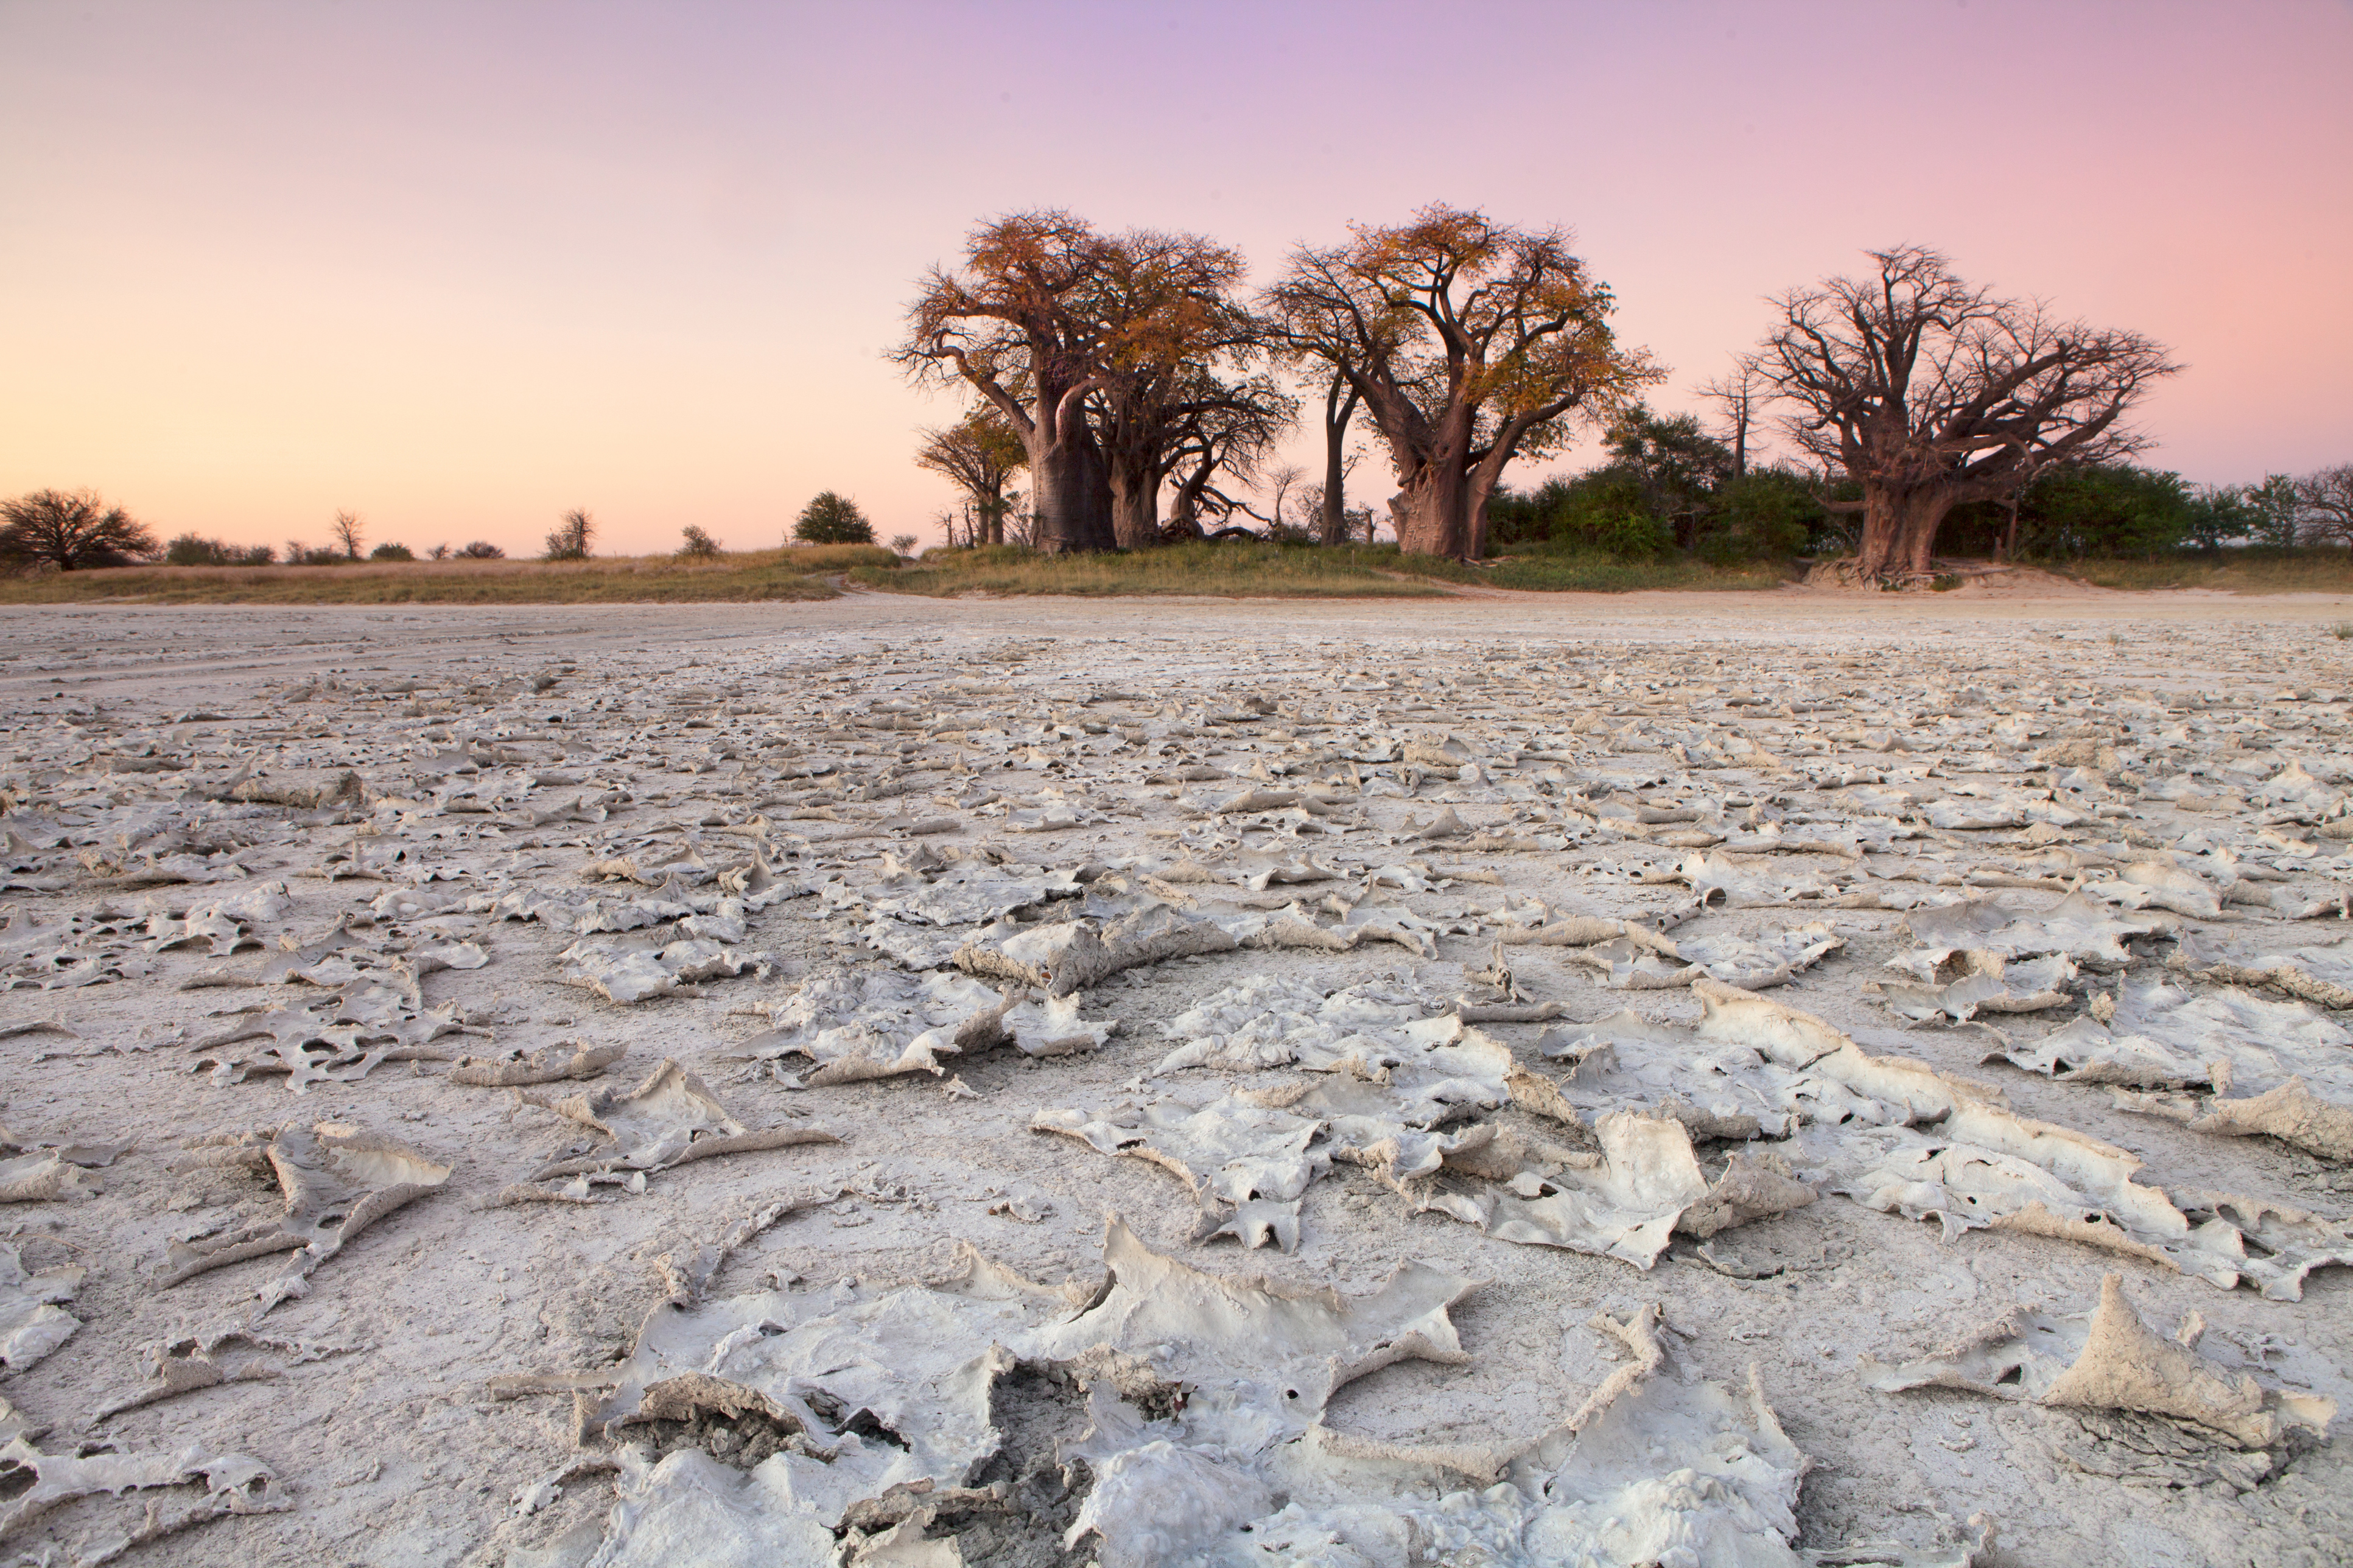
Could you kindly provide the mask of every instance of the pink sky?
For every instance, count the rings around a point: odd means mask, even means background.
[[[94,486],[164,531],[321,542],[336,509],[359,510],[375,542],[491,541],[525,553],[570,506],[592,509],[611,552],[670,549],[691,522],[741,548],[773,544],[817,489],[853,494],[884,533],[923,532],[949,492],[909,463],[917,426],[954,419],[956,403],[912,392],[883,360],[914,278],[987,214],[1060,205],[1103,224],[1197,230],[1239,246],[1264,278],[1289,247],[1443,199],[1518,223],[1564,223],[1620,299],[1620,330],[1674,371],[1656,403],[1674,408],[1764,326],[1763,294],[1856,266],[1862,247],[1919,241],[1947,249],[1965,274],[2166,342],[2191,368],[2145,405],[2156,464],[2218,483],[2353,459],[2353,7],[2337,0],[2233,5],[1878,0],[1849,5],[652,5],[4,0],[0,38],[0,490]],[[1377,456],[1358,471],[1359,500],[1389,492]]]

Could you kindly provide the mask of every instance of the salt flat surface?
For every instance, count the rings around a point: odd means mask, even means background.
[[[2337,598],[1514,595],[1407,603],[845,600],[786,605],[0,610],[0,1562],[596,1564],[687,1562],[2324,1563],[2353,1538],[2353,1473],[2328,1426],[2353,1386],[2349,657]]]

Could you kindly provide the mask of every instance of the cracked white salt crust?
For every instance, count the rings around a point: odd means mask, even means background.
[[[1675,1368],[1648,1308],[1621,1322],[1597,1317],[1631,1360],[1553,1428],[1476,1444],[1421,1447],[1366,1439],[1325,1424],[1324,1410],[1337,1389],[1403,1360],[1458,1363],[1469,1358],[1449,1313],[1479,1282],[1410,1265],[1366,1296],[1298,1290],[1207,1273],[1153,1252],[1115,1222],[1104,1239],[1105,1285],[1081,1307],[965,1251],[952,1274],[923,1284],[760,1294],[654,1311],[628,1361],[575,1384],[600,1390],[586,1424],[604,1432],[699,1411],[753,1412],[795,1428],[794,1445],[742,1473],[689,1448],[653,1462],[625,1447],[617,1502],[573,1563],[653,1563],[681,1550],[711,1563],[773,1562],[775,1552],[828,1552],[856,1502],[896,1489],[949,1495],[967,1487],[1003,1439],[992,1424],[991,1389],[1018,1365],[1061,1367],[1087,1423],[1058,1453],[1093,1479],[1067,1541],[1092,1543],[1105,1565],[1280,1561],[1402,1564],[1441,1558],[1529,1565],[1574,1561],[1627,1568],[1664,1562],[1793,1563],[1794,1502],[1805,1463],[1758,1391],[1692,1377]],[[890,1439],[877,1442],[847,1428],[853,1416]]]
[[[1953,1349],[1923,1360],[1889,1367],[1868,1356],[1862,1359],[1861,1380],[1870,1388],[1889,1393],[1934,1384],[2046,1405],[2122,1410],[2186,1422],[2216,1440],[2248,1448],[2269,1447],[2294,1431],[2325,1436],[2337,1409],[2334,1400],[2261,1384],[2250,1372],[2229,1370],[2196,1352],[2200,1329],[2192,1323],[2172,1341],[2154,1334],[2130,1305],[2116,1273],[2103,1277],[2097,1306],[2088,1313],[2060,1316],[2018,1310]]]
[[[362,1303],[408,1237],[647,1237],[721,1187],[892,1150],[951,1149],[1034,1258],[1136,1157],[1159,1165],[1171,1257],[1113,1235],[1102,1291],[867,1284],[855,1260],[941,1240],[962,1174],[837,1187],[823,1283],[772,1295],[755,1338],[812,1347],[767,1382],[732,1356],[672,1373],[535,1498],[612,1483],[616,1501],[507,1560],[957,1562],[972,1516],[1007,1523],[1030,1505],[973,1481],[997,1422],[955,1370],[1092,1321],[1097,1341],[1054,1340],[1079,1548],[1117,1561],[1791,1561],[1797,1461],[1754,1383],[1717,1382],[1739,1359],[1667,1256],[1676,1240],[1762,1225],[1744,1252],[1802,1257],[1789,1237],[1884,1224],[1824,1197],[1936,1225],[1972,1260],[2056,1279],[2105,1265],[2256,1288],[2228,1308],[2325,1330],[2293,1306],[2312,1269],[2353,1260],[2330,1172],[2348,1155],[2343,1058],[2349,817],[2337,695],[2226,689],[2276,636],[2205,628],[2181,644],[2208,672],[2139,690],[2097,673],[2105,653],[2018,634],[1958,666],[1797,642],[1731,677],[1700,643],[1420,647],[1354,673],[1298,639],[932,645],[745,644],[703,671],[610,651],[516,678],[512,651],[409,681],[309,675],[227,713],[149,714],[43,688],[0,784],[0,985],[40,995],[40,1016],[0,1020],[37,1094],[97,1082],[189,1128],[261,1128],[207,1150],[278,1185],[282,1205],[227,1215],[200,1181],[172,1195],[175,1302],[205,1293]],[[1477,1255],[1510,1283],[1468,1339],[1430,1332],[1421,1360],[1479,1357],[1590,1256],[1690,1332],[1680,1373],[1647,1307],[1597,1321],[1635,1362],[1559,1433],[1374,1442],[1331,1425],[1297,1355],[1244,1330],[1269,1321],[1320,1345],[1313,1284],[1376,1235],[1461,1258],[1453,1221],[1516,1245]],[[145,1159],[89,1103],[0,1148],[0,1196],[36,1225],[153,1224]],[[147,1341],[146,1387],[193,1415],[264,1376],[300,1400],[321,1373],[379,1377],[373,1347],[257,1336],[249,1327]],[[65,1303],[26,1241],[23,1393],[118,1343],[110,1310],[30,1363]],[[2289,1495],[2317,1419],[2232,1461],[2168,1458],[2168,1485]],[[1935,1547],[1820,1546],[1885,1514],[1820,1489],[1804,1547],[1844,1561],[1967,1562],[1985,1530]],[[331,1100],[332,1125],[211,1116],[259,1077]],[[563,1263],[510,1289],[545,1330],[601,1310]],[[1184,1251],[1229,1240],[1280,1251],[1281,1288],[1203,1274]],[[1839,1463],[1875,1463],[1848,1393],[1803,1393]],[[982,1345],[940,1302],[1003,1289],[1012,1340]],[[735,1243],[661,1260],[682,1320]],[[724,1463],[714,1434],[766,1423],[794,1440],[758,1468]],[[1699,1001],[1690,1025],[1610,1009],[1649,990]],[[1818,1319],[1809,1267],[1735,1272],[1796,1285],[1792,1335]],[[280,1505],[236,1486],[181,1521]],[[2110,1453],[2067,1450],[2085,1477],[2132,1473]],[[1071,677],[1080,648],[1136,689]],[[2016,1097],[1949,1070],[1983,1055]],[[1918,1026],[1918,1062],[1873,1026]],[[970,1349],[943,1372],[909,1345]],[[39,1434],[0,1409],[0,1439]],[[358,1506],[305,1492],[322,1519]]]
[[[2175,1092],[2123,1096],[2120,1104],[2183,1121],[2195,1130],[2233,1135],[2262,1133],[2332,1160],[2353,1160],[2353,1033],[2303,1002],[2270,1000],[2232,987],[2194,995],[2161,976],[2144,983],[2127,981],[2116,994],[2106,1022],[2087,1014],[2040,1038],[2012,1044],[1987,1058],[2073,1081]]]
[[[13,1373],[29,1369],[68,1340],[81,1324],[61,1305],[71,1300],[88,1273],[84,1268],[70,1266],[31,1272],[25,1270],[18,1247],[0,1244],[0,1365]]]
[[[1570,1099],[1652,1095],[1663,1114],[1715,1135],[1796,1138],[1799,1167],[1817,1173],[1814,1182],[1879,1210],[1939,1221],[1948,1236],[1989,1226],[2062,1237],[2160,1261],[2227,1289],[2245,1279],[2271,1296],[2295,1300],[2311,1268],[2353,1260],[2353,1233],[2307,1215],[2243,1227],[2230,1216],[2274,1206],[2204,1194],[2185,1207],[2137,1179],[2143,1163],[2124,1150],[2063,1127],[2016,1116],[1985,1086],[1936,1072],[1917,1062],[1873,1056],[1817,1019],[1752,994],[1704,981],[1693,984],[1705,1009],[1696,1026],[1662,1026],[1626,1014],[1552,1048],[1579,1060],[1564,1090]]]

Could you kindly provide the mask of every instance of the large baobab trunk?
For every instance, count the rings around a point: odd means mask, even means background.
[[[1160,486],[1159,474],[1134,471],[1131,464],[1114,463],[1109,472],[1113,525],[1117,546],[1124,550],[1148,549],[1159,542],[1158,496]]]
[[[1461,463],[1427,462],[1405,482],[1398,526],[1400,549],[1405,552],[1469,559],[1475,547],[1472,498]]]
[[[1100,551],[1116,547],[1107,470],[1099,447],[1088,433],[1073,432],[1050,447],[1035,442],[1030,447],[1030,464],[1034,483],[1033,503],[1039,548],[1050,553]]]
[[[1866,579],[1883,579],[1930,572],[1934,543],[1943,521],[1955,502],[1950,489],[1941,486],[1898,491],[1890,487],[1866,486],[1864,500],[1864,521],[1858,560],[1859,574]]]

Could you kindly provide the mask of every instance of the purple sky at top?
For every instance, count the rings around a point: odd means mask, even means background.
[[[2217,483],[2353,459],[2353,5],[2336,0],[2227,5],[1878,0],[1862,4],[672,5],[0,1],[0,492],[93,485],[164,531],[320,542],[337,508],[361,511],[372,539],[535,546],[567,506],[594,510],[610,551],[670,549],[690,521],[742,548],[773,543],[815,490],[853,493],[885,532],[924,532],[948,491],[908,461],[918,426],[954,419],[955,400],[915,394],[883,359],[915,278],[988,214],[1057,205],[1104,225],[1197,230],[1241,247],[1263,279],[1289,247],[1445,199],[1514,223],[1564,225],[1620,299],[1619,330],[1673,369],[1655,403],[1675,408],[1766,324],[1761,295],[1857,266],[1861,247],[1915,241],[1947,250],[1965,275],[2165,341],[2190,368],[2146,405],[2155,464]],[[1359,500],[1389,491],[1377,454],[1358,473]],[[1552,466],[1589,464],[1589,439]]]

